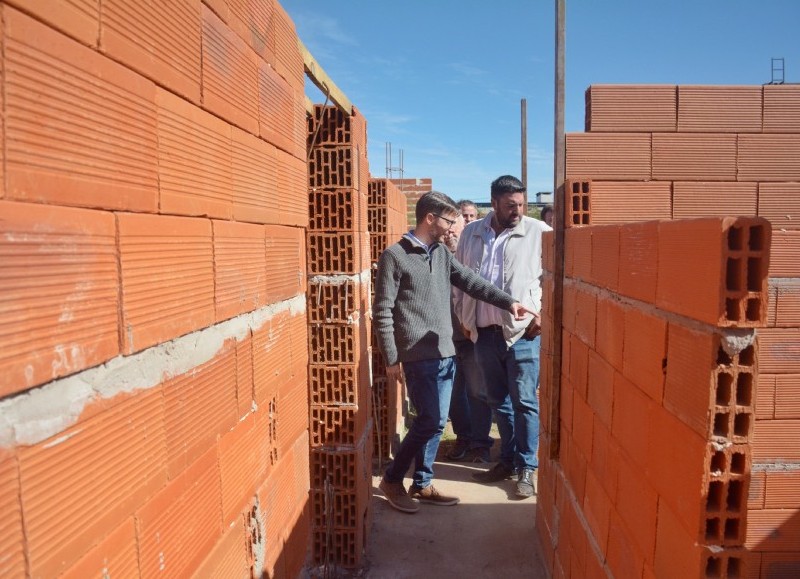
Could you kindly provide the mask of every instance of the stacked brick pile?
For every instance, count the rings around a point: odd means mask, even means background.
[[[179,576],[296,576],[305,561],[310,530],[308,444],[306,281],[304,230],[308,224],[303,66],[293,25],[280,5],[270,0],[242,3],[221,1],[144,3],[121,0],[85,3],[18,1],[2,2],[3,183],[0,204],[0,571],[0,577]]]
[[[769,219],[773,228],[766,327],[757,329],[759,374],[752,393],[755,420],[745,478],[750,481],[746,504],[746,568],[752,576],[800,571],[800,423],[800,352],[797,345],[800,341],[800,226],[796,225],[800,207],[800,86],[599,86],[587,90],[587,133],[567,134],[566,222],[570,226],[636,222],[651,219],[680,219],[717,215],[756,215]],[[690,239],[685,240],[685,269],[676,273],[681,281],[698,274],[694,263],[701,244]],[[764,315],[751,309],[749,319]],[[640,268],[655,266],[639,259]],[[602,242],[592,233],[592,244]],[[717,573],[712,563],[707,572]],[[567,268],[572,257],[566,253]]]
[[[710,218],[573,228],[566,231],[560,419],[558,426],[543,422],[537,527],[554,576],[679,577],[739,577],[746,567],[747,500],[752,461],[757,352],[754,329],[766,324],[767,275],[771,225],[761,218]],[[552,363],[552,303],[545,302],[542,366]],[[552,234],[548,234],[545,253],[546,287],[552,287]],[[546,379],[542,386],[542,414],[549,417],[552,390]],[[556,426],[560,431],[558,460],[549,459]]]
[[[391,180],[371,178],[369,182],[368,209],[368,225],[370,234],[373,287],[377,261],[383,251],[390,245],[394,243],[407,231],[406,198]],[[385,372],[385,361],[374,341],[376,337],[372,334],[372,379],[374,411],[376,419],[374,431],[374,448],[380,462],[390,456],[402,430],[402,412],[405,396],[401,386],[397,381],[388,381]]]
[[[407,179],[390,179],[400,190],[407,200],[407,213],[408,223],[415,224],[416,220],[415,215],[415,211],[416,203],[422,195],[432,190],[432,179],[428,178],[415,178]]]
[[[316,565],[356,568],[363,562],[369,524],[371,489],[372,428],[369,365],[370,316],[369,235],[367,231],[368,167],[366,152],[366,121],[356,110],[348,116],[336,108],[316,105],[308,124],[309,191],[309,226],[307,238],[310,405],[312,536],[313,559]]]

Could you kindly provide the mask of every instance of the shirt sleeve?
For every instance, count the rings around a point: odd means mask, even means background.
[[[474,298],[488,303],[504,310],[507,310],[517,301],[504,291],[498,288],[459,262],[457,259],[451,258],[450,263],[451,276],[450,279],[452,285]]]
[[[400,274],[397,262],[389,252],[384,251],[379,258],[376,277],[375,294],[373,308],[373,324],[379,348],[388,366],[398,364],[398,353],[395,339],[394,320],[393,312],[399,288]]]

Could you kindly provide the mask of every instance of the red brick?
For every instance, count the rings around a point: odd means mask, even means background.
[[[659,222],[652,222],[632,224],[621,228],[620,235],[620,255],[619,292],[623,295],[649,303],[655,303],[658,274]]]
[[[677,87],[673,85],[613,85],[593,84],[586,91],[586,132],[633,132],[672,131],[676,130],[677,104]]]
[[[285,214],[281,219],[286,220],[279,223],[301,227],[307,227],[309,223],[308,200],[308,165],[304,156],[300,159],[280,149],[276,149],[278,164],[278,175],[277,190],[273,196],[278,200],[277,210]],[[271,201],[273,208],[276,202]]]
[[[592,349],[595,344],[595,340],[597,309],[597,298],[594,294],[583,291],[578,291],[576,295],[575,330],[575,335],[581,339]]]
[[[95,546],[73,566],[60,576],[66,579],[83,579],[87,577],[116,576],[125,577],[139,576],[135,522],[132,516]]]
[[[592,209],[591,204],[592,196],[592,183],[589,179],[577,180],[568,179],[564,184],[565,204],[565,228],[571,228],[583,225],[588,225],[592,224]]]
[[[701,563],[702,553],[694,535],[683,528],[670,508],[665,503],[659,503],[658,512],[656,547],[655,551],[654,570],[657,577],[665,579],[684,579],[690,577],[699,577],[703,569]]]
[[[304,89],[304,62],[299,50],[298,39],[295,29],[294,23],[280,3],[276,1],[274,5],[274,10],[272,22],[273,26],[271,31],[275,39],[275,68],[294,88],[302,93]]]
[[[8,198],[57,204],[140,211],[157,211],[157,178],[155,88],[152,83],[109,59],[8,7],[4,12],[4,49],[6,194]],[[65,14],[64,4],[46,3],[53,16]]]
[[[782,419],[796,419],[800,418],[800,375],[796,374],[775,375],[775,418]]]
[[[233,202],[231,164],[231,128],[227,123],[184,100],[164,90],[159,90],[157,98],[158,106],[160,205],[161,212],[184,215],[202,215],[230,219],[233,213]]]
[[[266,281],[267,271],[266,266],[265,235],[264,226],[213,220],[214,253],[215,305],[217,322],[263,307],[266,303]]]
[[[259,58],[244,42],[204,5],[202,9],[202,92],[204,108],[252,134],[258,134],[259,127],[258,112],[258,74]]]
[[[715,182],[705,182],[701,181],[681,182],[676,181],[673,185],[673,219],[680,219],[731,215],[752,216],[757,214],[758,187],[757,183]]]
[[[764,132],[773,133],[800,133],[800,87],[794,84],[779,85],[764,86],[763,101],[764,99],[763,126]]]
[[[798,517],[796,508],[753,510],[748,512],[746,549],[770,552],[786,552],[797,556],[797,546],[800,542],[800,517]]]
[[[591,408],[581,395],[575,394],[573,397],[573,436],[576,446],[584,457],[591,457],[592,449],[594,415]]]
[[[2,522],[0,522],[0,550],[3,554],[0,564],[0,575],[7,577],[24,577],[26,573],[25,544],[25,536],[22,523],[22,513],[20,501],[19,475],[16,457],[10,451],[0,450],[0,510],[3,514]]]
[[[310,418],[310,412],[308,400],[308,386],[307,379],[304,375],[300,377],[293,377],[291,381],[286,383],[281,386],[278,393],[277,436],[279,455],[283,456],[293,447],[297,440],[302,437],[307,440],[306,445],[309,446],[308,437]]]
[[[795,278],[800,277],[800,243],[800,231],[792,230],[793,231],[778,230],[773,233],[772,249],[770,255],[770,274],[775,278]]]
[[[277,395],[279,387],[292,380],[295,359],[299,354],[299,349],[307,350],[306,342],[296,343],[291,326],[296,323],[305,324],[306,320],[305,316],[297,316],[298,320],[293,320],[289,313],[282,313],[274,316],[261,327],[253,332],[253,361],[255,402],[260,406],[266,404]]]
[[[737,180],[737,135],[720,133],[655,133],[652,137],[652,179],[661,181],[670,180],[676,181],[683,180],[732,181]]]
[[[664,376],[666,361],[666,335],[667,325],[665,321],[636,308],[628,308],[625,312],[625,322],[623,370],[623,375],[633,382],[653,399],[656,403],[660,404],[663,396]]]
[[[238,416],[241,418],[250,412],[253,406],[254,396],[253,357],[253,343],[252,334],[249,334],[246,338],[236,343],[236,376],[237,398]]]
[[[588,367],[588,388],[587,399],[597,418],[610,430],[612,423],[612,417],[614,370],[604,359],[593,350],[590,349]]]
[[[751,472],[749,488],[748,492],[747,505],[749,509],[763,509],[764,505],[766,485],[766,473],[762,471]]]
[[[566,276],[588,282],[591,282],[592,266],[591,262],[592,254],[592,239],[591,239],[593,228],[569,228],[565,233],[565,248],[568,264],[564,265],[568,270]]]
[[[762,420],[756,421],[752,439],[753,457],[754,462],[783,462],[800,461],[800,419],[787,419],[785,420]]]
[[[307,264],[309,273],[326,275],[339,274],[355,274],[360,273],[369,268],[369,235],[361,232],[357,233],[326,233],[310,231],[307,236]]]
[[[762,132],[762,86],[702,86],[680,85],[678,89],[678,114],[677,131],[682,132],[721,132],[737,133]]]
[[[177,2],[162,3],[145,8],[140,5],[122,0],[104,0],[102,7],[101,49],[116,60],[132,68],[147,77],[196,103],[200,102],[200,75],[201,71],[200,36],[200,4],[191,0],[181,0]]]
[[[656,539],[658,498],[658,494],[648,482],[641,468],[622,458],[619,462],[619,469],[618,488],[616,500],[616,511],[625,528],[630,530],[630,535],[636,550],[641,553],[645,562],[652,563]]]
[[[601,483],[591,469],[587,473],[585,494],[582,503],[583,513],[591,533],[592,539],[600,549],[603,559],[607,551],[609,522],[612,504]],[[592,558],[591,548],[588,558]]]
[[[570,339],[569,374],[569,379],[576,391],[581,397],[586,398],[588,379],[588,356],[589,350],[585,343],[575,336],[573,334]]]
[[[758,183],[758,215],[767,219],[773,224],[773,230],[783,229],[788,230],[800,230],[800,183]]]
[[[163,425],[164,415],[161,388],[155,388],[130,397],[85,421],[79,422],[52,438],[19,450],[22,506],[25,514],[25,536],[27,544],[28,572],[31,576],[54,577],[73,565],[111,530],[121,526],[143,502],[165,484],[167,459]],[[115,465],[108,469],[98,469],[97,465]]]
[[[655,416],[660,411],[660,407],[648,396],[634,384],[617,373],[615,377],[614,390],[614,410],[612,424],[612,437],[627,454],[636,468],[643,472],[651,463],[652,459],[649,454],[650,440],[653,435],[653,427]]]
[[[267,225],[266,230],[266,271],[268,272],[266,302],[269,304],[288,299],[306,291],[305,258],[306,250],[304,241],[304,230],[297,228]]]
[[[119,353],[118,326],[118,276],[115,245],[115,227],[113,215],[105,212],[2,201],[0,205],[0,235],[0,301],[6,304],[0,312],[0,324],[3,347],[0,356],[0,396],[14,393],[104,362]]]
[[[591,277],[594,283],[600,287],[616,292],[618,286],[619,272],[619,244],[620,230],[619,226],[597,226],[592,229],[591,248]]]
[[[244,41],[264,60],[273,65],[275,61],[274,12],[275,0],[204,0],[205,4],[212,8],[229,26]]]
[[[291,212],[290,205],[276,195],[278,186],[278,163],[277,152],[274,146],[256,137],[234,127],[231,131],[232,141],[231,170],[232,176],[233,219],[257,223],[281,223],[290,216],[284,214],[284,210]]]
[[[796,162],[800,154],[800,133],[793,134],[741,134],[738,138],[738,149],[737,180],[742,181],[772,181],[779,182],[800,181],[800,165]]]
[[[97,47],[100,30],[100,0],[57,0],[43,4],[37,0],[11,0],[7,3],[16,6],[77,40],[83,44],[93,47]]]
[[[250,538],[246,536],[245,529],[242,519],[238,518],[229,528],[225,534],[213,548],[206,558],[195,572],[195,577],[245,577],[250,574],[251,570],[249,561],[248,550],[250,546]]]
[[[651,137],[649,133],[567,133],[566,138],[566,177],[570,179],[639,180],[649,180],[651,176]]]
[[[575,333],[575,326],[577,306],[577,296],[578,288],[577,284],[568,283],[563,285],[562,310],[562,327],[564,331],[571,333]]]
[[[800,573],[800,557],[796,550],[792,552],[781,553],[777,552],[765,552],[760,555],[760,564],[759,568],[762,574],[759,576],[768,578],[775,577],[781,578],[785,577],[789,578],[798,576]]]
[[[595,349],[600,356],[615,369],[621,372],[623,365],[624,323],[625,311],[619,301],[598,296],[597,303],[596,332]]]
[[[591,223],[595,225],[616,224],[672,218],[672,183],[668,181],[593,181],[591,192]]]
[[[233,428],[239,418],[236,397],[235,348],[228,346],[214,358],[184,374],[174,377],[163,384],[169,478],[174,478],[216,444],[217,438]]]
[[[259,105],[258,109],[259,133],[262,139],[297,157],[306,157],[306,113],[304,103],[304,94],[295,90],[274,68],[265,62],[260,62],[258,66],[258,91]]]
[[[759,372],[766,374],[800,374],[800,328],[759,328],[758,333],[759,365]]]
[[[793,471],[766,471],[766,488],[764,508],[768,509],[793,508],[800,504],[800,471],[795,470]]]
[[[640,551],[634,546],[634,539],[632,535],[625,527],[617,513],[612,510],[610,521],[606,564],[610,573],[615,577],[642,577],[644,562],[644,558]],[[651,534],[654,534],[655,526],[654,520]]]
[[[141,577],[155,577],[167,572],[176,576],[184,575],[197,568],[222,535],[222,523],[220,482],[216,459],[216,449],[212,449],[193,464],[180,476],[172,481],[136,513]]]
[[[214,322],[213,252],[212,245],[211,222],[205,219],[127,214],[118,214],[119,245],[122,281],[123,327],[123,353],[129,354],[208,326]]]

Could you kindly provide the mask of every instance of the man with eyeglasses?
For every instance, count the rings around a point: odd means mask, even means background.
[[[451,285],[477,300],[488,302],[519,320],[531,312],[511,297],[459,263],[441,242],[456,222],[459,212],[454,200],[442,193],[431,191],[420,198],[416,205],[416,227],[383,252],[378,261],[373,318],[378,345],[385,359],[387,378],[399,379],[404,373],[408,393],[416,415],[393,460],[387,468],[379,487],[392,507],[403,512],[413,513],[419,510],[418,502],[440,505],[456,505],[460,499],[440,494],[432,484],[434,462],[448,415],[454,372],[453,325],[451,315]],[[414,468],[410,490],[406,490],[402,479],[413,462]]]
[[[552,229],[543,222],[523,215],[526,188],[516,177],[504,175],[492,182],[490,190],[492,210],[487,216],[468,225],[461,236],[456,254],[457,259],[497,287],[504,290],[518,300],[530,311],[535,312],[532,319],[511,318],[503,309],[474,300],[471,296],[455,291],[454,304],[455,312],[475,346],[474,352],[477,365],[482,375],[487,401],[495,414],[501,439],[499,462],[487,471],[475,473],[472,478],[483,483],[502,481],[517,474],[516,495],[522,498],[533,496],[535,492],[534,474],[538,467],[539,417],[538,391],[542,291],[540,279],[542,275],[541,253],[543,232]]]

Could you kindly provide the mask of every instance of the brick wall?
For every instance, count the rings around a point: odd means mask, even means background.
[[[120,575],[295,576],[305,563],[311,527],[309,447],[306,229],[309,225],[303,67],[292,22],[277,1],[259,0],[247,3],[191,0],[147,4],[118,0],[85,2],[2,1],[3,188],[0,192],[0,420],[0,573],[3,577]]]
[[[407,198],[407,215],[408,223],[413,227],[416,223],[415,211],[416,203],[421,196],[433,189],[432,183],[432,179],[428,178],[417,178],[415,179],[391,179],[390,181],[396,185],[400,191]]]
[[[555,574],[602,569],[623,575],[643,573],[659,576],[764,576],[797,572],[800,567],[798,516],[800,475],[796,410],[800,321],[795,314],[799,275],[793,209],[797,204],[800,86],[728,87],[595,85],[587,91],[587,132],[567,135],[566,234],[560,460],[546,463],[540,475],[540,533]],[[763,235],[722,234],[690,218],[729,215],[760,216],[772,223],[770,256],[760,255],[769,245]],[[732,353],[719,349],[729,328],[756,326],[754,346]],[[684,504],[668,494],[684,492]],[[684,317],[705,325],[680,324]],[[662,354],[649,357],[656,346]],[[762,276],[767,285],[762,298]]]

